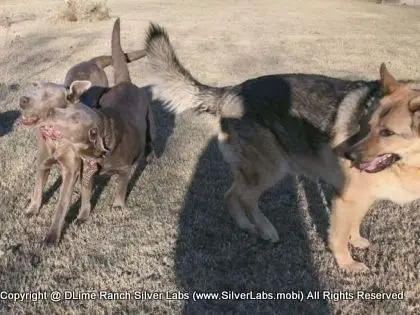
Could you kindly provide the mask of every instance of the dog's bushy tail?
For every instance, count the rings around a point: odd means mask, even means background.
[[[183,66],[179,61],[165,29],[156,24],[151,23],[147,31],[145,47],[147,55],[146,62],[149,71],[148,76],[152,84],[153,96],[165,102],[165,107],[174,112],[179,113],[185,110],[193,108],[199,111],[205,111],[215,115],[219,113],[217,98],[221,95],[222,88],[217,88],[204,85],[195,79]]]
[[[115,22],[113,27],[111,47],[112,49],[112,58],[113,64],[114,80],[114,84],[118,84],[124,82],[131,82],[129,72],[124,53],[121,47],[120,36],[120,20],[118,17]]]
[[[96,57],[95,57],[89,60],[92,62],[96,64],[99,68],[103,69],[108,66],[110,66],[113,62],[112,56],[110,55],[104,55]],[[131,62],[142,58],[146,56],[146,50],[137,50],[129,53],[124,53],[124,55],[126,63],[130,63]]]

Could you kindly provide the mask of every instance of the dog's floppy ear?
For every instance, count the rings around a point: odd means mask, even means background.
[[[413,130],[414,130],[420,134],[420,96],[417,96],[417,97],[411,100],[409,104],[409,109],[412,114],[412,126]]]
[[[385,94],[392,94],[400,85],[396,79],[391,75],[386,66],[383,62],[380,66],[380,75],[382,88]]]
[[[85,80],[77,80],[72,82],[67,93],[67,100],[71,102],[77,102],[80,98],[81,95],[92,86],[92,82]]]
[[[106,148],[103,137],[100,133],[97,127],[91,127],[88,132],[88,136],[89,140],[99,152],[103,155],[109,152],[109,149]]]

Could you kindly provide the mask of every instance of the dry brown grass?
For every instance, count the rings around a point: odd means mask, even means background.
[[[187,300],[80,300],[25,302],[0,301],[0,313],[11,314],[122,314],[224,314],[416,314],[420,313],[419,261],[419,202],[402,206],[383,201],[373,206],[363,225],[362,232],[373,244],[368,250],[353,250],[354,255],[373,269],[367,275],[352,275],[339,271],[324,241],[329,215],[321,193],[325,189],[308,180],[289,178],[271,190],[261,199],[261,208],[280,233],[281,242],[271,245],[243,232],[235,225],[224,207],[223,194],[231,182],[229,169],[221,158],[213,134],[215,122],[210,116],[187,113],[174,117],[162,110],[157,102],[152,106],[157,116],[159,161],[148,166],[131,190],[126,211],[111,210],[114,181],[105,186],[94,208],[90,222],[78,227],[71,223],[78,210],[79,186],[73,200],[76,204],[71,211],[61,244],[57,248],[43,249],[40,244],[50,224],[58,195],[57,186],[58,170],[54,171],[48,183],[47,198],[39,216],[28,220],[23,214],[33,182],[36,153],[36,131],[30,128],[12,131],[10,127],[17,115],[19,96],[32,88],[31,83],[38,80],[62,81],[67,69],[76,63],[97,55],[109,53],[112,21],[95,21],[91,23],[60,23],[40,19],[11,24],[9,47],[0,51],[0,82],[4,83],[6,95],[0,102],[0,124],[6,133],[0,140],[0,291],[17,292],[61,290],[88,291],[189,291],[220,292],[224,290],[282,292],[295,290],[405,292],[404,300],[370,300],[354,299],[293,301]],[[345,77],[378,78],[379,62],[385,62],[397,78],[419,78],[420,25],[418,8],[378,5],[371,1],[297,0],[270,0],[252,1],[220,0],[204,1],[108,0],[112,13],[121,17],[122,43],[125,50],[142,49],[145,30],[151,20],[167,27],[182,62],[204,83],[221,85],[232,84],[256,76],[272,73],[305,72]],[[17,1],[2,0],[2,6],[16,13],[33,13],[40,17],[48,7],[55,13],[63,2],[54,0]],[[129,65],[133,82],[141,86],[149,84],[140,60]]]
[[[66,0],[66,7],[62,13],[61,16],[62,19],[73,22],[78,21],[99,21],[106,20],[110,18],[110,10],[108,6],[106,1],[96,2],[89,0]]]

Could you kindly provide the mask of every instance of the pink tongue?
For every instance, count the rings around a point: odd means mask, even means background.
[[[377,157],[373,160],[369,162],[365,163],[361,163],[360,166],[361,169],[367,171],[374,171],[376,168],[377,170],[378,164],[387,159],[388,155],[383,155]]]

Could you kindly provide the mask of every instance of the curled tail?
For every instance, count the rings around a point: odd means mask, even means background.
[[[107,56],[106,55],[95,57],[89,60],[92,62],[96,64],[99,68],[103,69],[108,66],[110,66],[113,62],[112,56],[110,55]],[[126,64],[131,62],[142,58],[146,56],[146,51],[144,50],[138,50],[127,53],[124,54]]]
[[[222,88],[211,87],[202,84],[193,77],[188,70],[185,69],[179,61],[171,44],[166,30],[158,25],[151,23],[147,31],[145,48],[147,54],[146,63],[150,71],[149,76],[153,86],[152,88],[154,96],[165,102],[167,108],[172,111],[179,113],[185,110],[193,108],[199,111],[205,111],[217,115],[219,111],[218,104],[218,98],[221,96]]]
[[[121,47],[120,38],[120,20],[118,17],[114,24],[112,35],[112,43],[111,41],[112,55],[113,66],[114,76],[114,83],[117,84],[124,82],[131,82],[131,81],[128,69],[125,58],[124,53]]]

